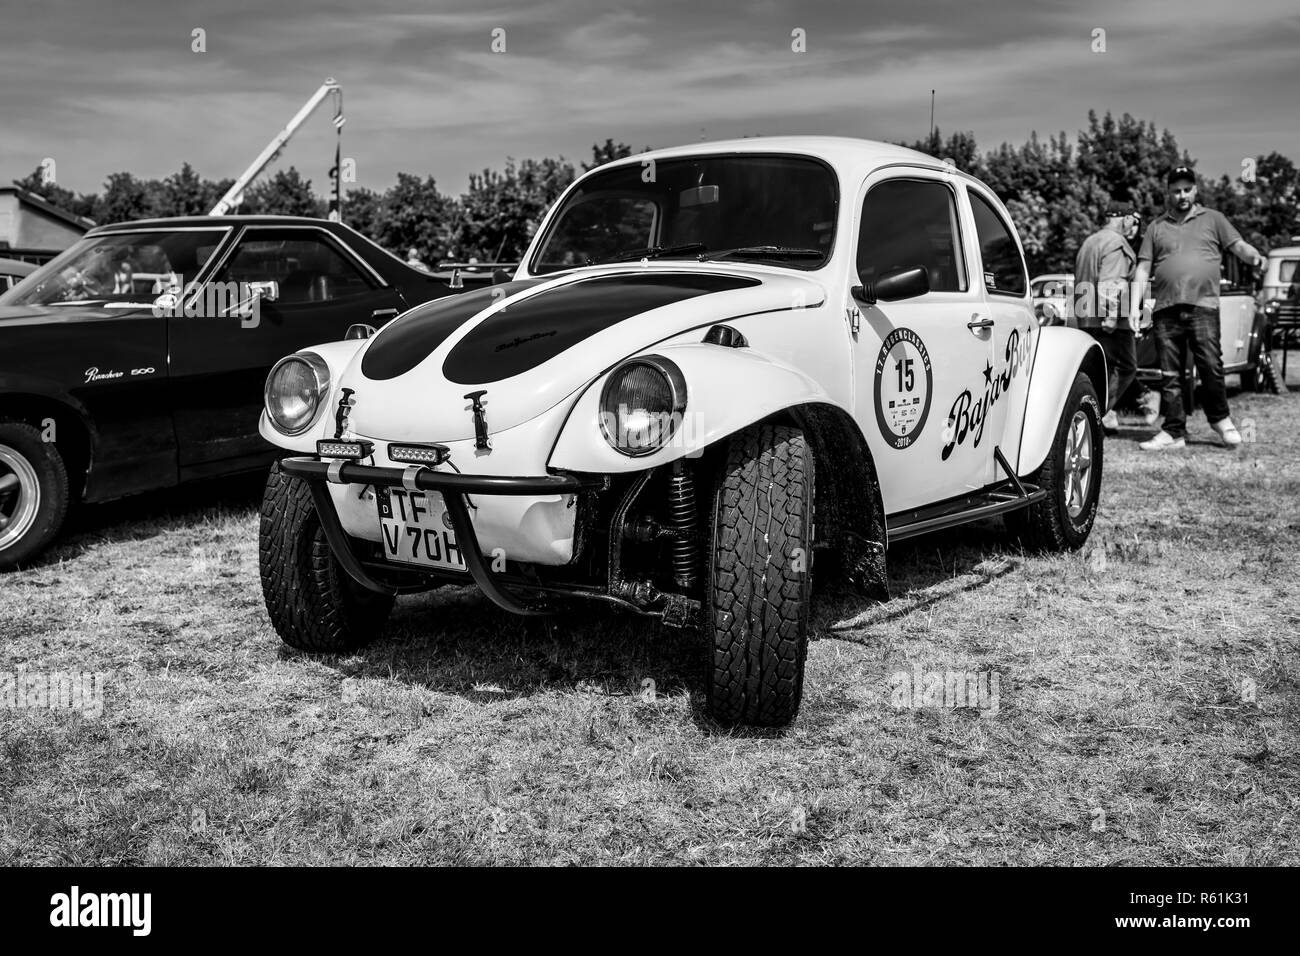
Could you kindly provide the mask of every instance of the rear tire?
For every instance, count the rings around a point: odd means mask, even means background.
[[[722,723],[781,728],[795,719],[801,700],[810,608],[814,479],[814,458],[800,429],[759,423],[730,438],[714,497],[705,631],[710,641],[708,703],[712,716]]]
[[[304,480],[283,474],[278,463],[272,466],[267,482],[261,513],[259,540],[259,564],[264,601],[273,626],[284,643],[301,650],[316,653],[348,652],[367,645],[381,632],[394,604],[394,598],[370,591],[352,579],[336,559],[326,538],[309,488]]]
[[[44,441],[40,430],[28,424],[14,421],[0,421],[0,572],[11,570],[28,562],[42,552],[58,534],[66,519],[70,503],[69,481],[63,459],[53,442]]]
[[[1078,373],[1068,395],[1050,451],[1042,466],[1026,480],[1048,491],[1035,505],[1005,515],[1005,523],[1010,533],[1027,548],[1045,551],[1076,550],[1086,542],[1097,513],[1103,466],[1103,435],[1099,402],[1091,380],[1084,373]],[[1087,474],[1080,474],[1086,457]]]

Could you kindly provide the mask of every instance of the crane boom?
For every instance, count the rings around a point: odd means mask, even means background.
[[[273,138],[255,160],[239,177],[216,205],[211,209],[210,215],[217,216],[225,215],[242,202],[245,189],[280,152],[301,125],[308,119],[327,97],[333,95],[336,101],[336,110],[333,122],[337,128],[343,126],[342,88],[331,76],[322,84],[282,130]]]

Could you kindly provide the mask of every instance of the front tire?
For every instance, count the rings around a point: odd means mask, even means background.
[[[1094,522],[1098,506],[1103,464],[1103,439],[1100,406],[1092,381],[1084,373],[1078,373],[1069,392],[1048,457],[1028,481],[1047,491],[1047,495],[1031,507],[1006,514],[1005,522],[1012,535],[1028,548],[1045,551],[1076,550],[1086,542]]]
[[[814,492],[814,458],[801,430],[792,427],[760,423],[744,430],[730,439],[714,497],[705,631],[710,641],[708,704],[712,717],[724,724],[782,727],[794,720],[800,704],[807,647],[811,590],[812,528]]]
[[[351,578],[334,556],[321,525],[309,487],[304,480],[284,474],[276,462],[268,476],[261,513],[259,537],[259,565],[265,604],[275,631],[285,643],[300,650],[316,653],[347,652],[367,645],[381,631],[393,607],[394,598],[370,591]]]
[[[11,570],[24,564],[44,550],[57,535],[66,519],[70,502],[69,481],[63,459],[54,444],[43,440],[41,431],[31,425],[14,421],[0,421],[0,572]]]

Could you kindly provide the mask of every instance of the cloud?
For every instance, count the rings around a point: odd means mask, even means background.
[[[307,6],[139,0],[128,7],[49,0],[6,20],[0,71],[0,180],[25,175],[43,156],[55,156],[64,185],[84,191],[98,188],[107,173],[124,168],[145,176],[166,175],[187,159],[206,177],[233,176],[243,169],[327,75],[338,77],[345,90],[344,154],[356,158],[362,185],[383,189],[400,169],[435,176],[444,189],[463,190],[469,172],[515,157],[563,154],[576,161],[607,136],[640,147],[748,134],[823,133],[914,140],[928,129],[930,89],[937,90],[936,119],[942,130],[973,129],[982,147],[1085,125],[1088,109],[1127,111],[1169,127],[1207,170],[1237,169],[1242,156],[1276,149],[1300,159],[1300,130],[1295,122],[1295,56],[1300,18],[1293,0],[1257,0],[1245,11],[1206,0],[1180,4],[1176,11],[1111,0],[1089,7],[1017,0],[956,15],[949,2],[922,0],[877,9],[855,4],[763,2],[735,7],[671,0],[643,9],[612,9],[589,0],[546,0],[458,9],[415,10],[404,0],[331,0]],[[335,132],[319,115],[295,138],[277,163],[297,166],[323,190]],[[190,30],[207,30],[208,53],[190,51]],[[491,30],[507,30],[507,53],[490,52]],[[1091,52],[1092,29],[1107,30],[1107,53]],[[791,29],[806,30],[807,53],[791,52]]]

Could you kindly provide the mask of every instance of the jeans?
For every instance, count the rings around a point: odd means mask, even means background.
[[[1083,330],[1099,342],[1104,354],[1109,375],[1107,401],[1106,406],[1107,410],[1114,410],[1120,398],[1134,382],[1137,370],[1136,357],[1136,340],[1134,331],[1122,329],[1107,331],[1100,328],[1084,328]]]
[[[1159,310],[1152,316],[1162,370],[1162,411],[1164,415],[1164,430],[1174,438],[1186,437],[1186,414],[1182,393],[1185,371],[1185,348],[1189,348],[1202,383],[1204,408],[1209,422],[1213,424],[1230,416],[1225,389],[1221,351],[1219,314],[1217,309],[1180,305]]]

